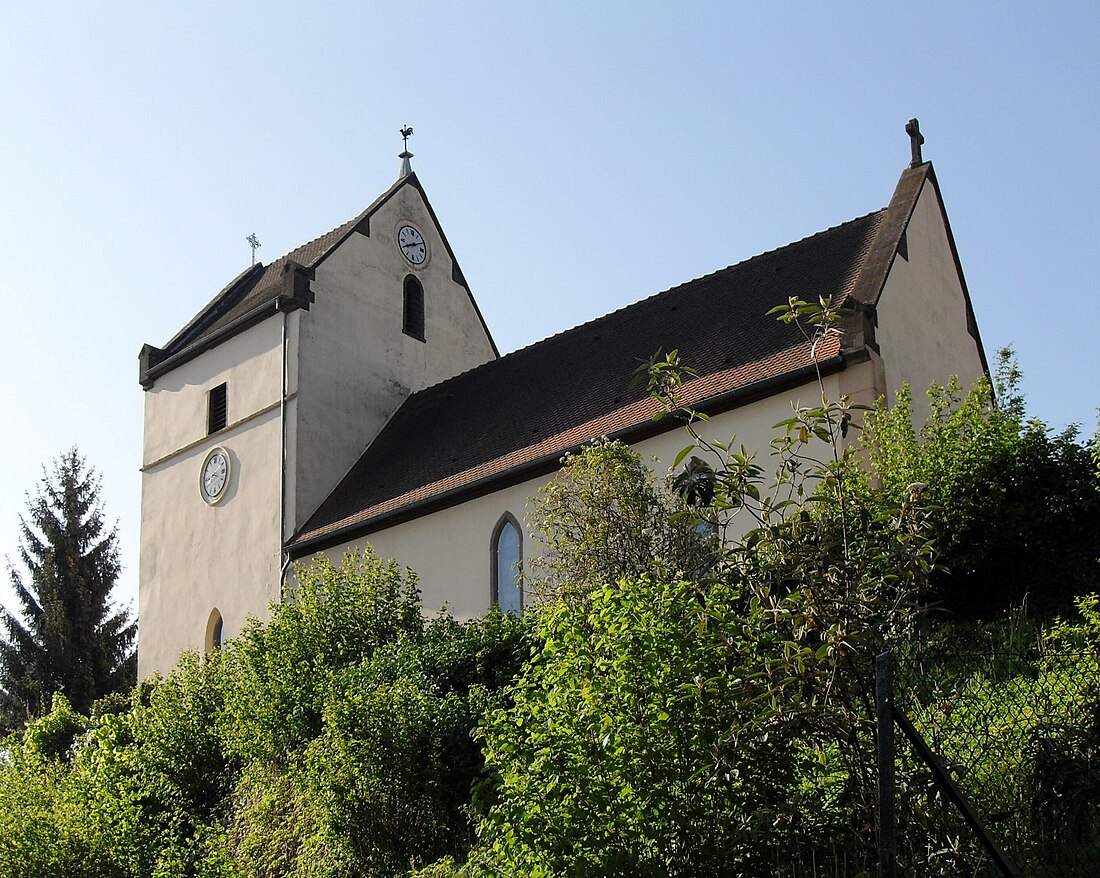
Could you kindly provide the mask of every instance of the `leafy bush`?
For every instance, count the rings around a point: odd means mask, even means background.
[[[639,455],[620,442],[601,439],[585,447],[582,453],[566,455],[560,472],[540,490],[538,502],[529,512],[529,525],[539,536],[546,553],[525,563],[524,577],[538,597],[547,601],[564,594],[575,600],[583,597],[589,589],[624,578],[635,578],[660,568],[669,576],[701,572],[712,559],[713,552],[696,520],[681,514],[685,507],[667,487],[659,483]]]
[[[0,812],[9,815],[10,823],[0,842],[0,875],[156,876],[217,874],[224,859],[224,836],[220,823],[233,772],[213,730],[220,703],[212,678],[217,672],[217,662],[202,663],[191,657],[165,680],[136,690],[128,710],[104,710],[91,719],[74,714],[64,699],[56,698],[51,712],[28,725],[22,742],[10,742],[9,761],[0,771]],[[33,804],[22,797],[33,789],[39,797]]]
[[[226,738],[230,750],[248,764],[234,825],[234,848],[242,863],[257,874],[307,876],[392,876],[447,855],[464,857],[472,841],[469,811],[474,784],[483,778],[484,761],[472,734],[485,709],[501,704],[502,693],[531,651],[528,632],[522,620],[495,612],[466,624],[444,615],[424,620],[414,575],[367,552],[347,555],[338,567],[323,559],[301,572],[293,600],[274,607],[271,623],[254,625],[226,649]]]
[[[863,440],[872,468],[881,484],[881,497],[896,504],[903,501],[910,485],[921,484],[928,502],[937,506],[939,569],[932,574],[930,597],[961,615],[992,618],[1021,603],[1046,614],[1072,611],[1075,596],[1095,591],[1100,575],[1100,477],[1093,459],[1100,449],[1096,439],[1082,445],[1075,426],[1053,436],[1042,422],[1025,420],[1024,404],[1016,389],[1019,376],[1008,351],[1003,352],[998,377],[999,397],[985,378],[964,394],[957,382],[930,388],[931,416],[923,428],[913,428],[910,389],[902,388],[892,409],[881,404],[869,417]]]
[[[325,558],[297,571],[297,589],[291,600],[272,605],[270,623],[254,621],[224,650],[228,667],[225,736],[230,749],[241,758],[268,761],[280,768],[288,765],[301,754],[307,744],[320,735],[325,702],[334,695],[334,676],[368,657],[380,647],[404,637],[419,636],[423,626],[415,575],[368,553],[349,553],[338,567]]]
[[[785,463],[812,459],[801,433],[837,428],[844,409],[827,407],[794,418],[776,447],[786,480],[768,490],[759,467],[728,444],[695,445],[693,511],[655,487],[634,451],[603,441],[570,459],[559,484],[548,489],[532,520],[557,524],[562,505],[570,512],[568,534],[553,533],[555,574],[576,577],[536,612],[538,641],[544,644],[515,685],[514,704],[490,714],[483,729],[488,764],[501,778],[496,800],[480,828],[482,844],[467,869],[488,874],[595,875],[802,874],[812,860],[852,875],[869,862],[863,829],[874,800],[867,660],[878,651],[913,634],[915,595],[929,570],[928,520],[920,502],[863,510],[843,492],[851,455],[793,468]],[[590,556],[632,539],[615,529],[632,517],[607,514],[608,492],[620,508],[647,510],[648,534],[688,533],[692,540],[659,540],[666,549],[644,564],[645,550],[612,557],[639,559],[625,571],[615,562],[602,569]],[[708,542],[709,565],[699,569],[696,522],[723,523],[749,506],[763,523],[742,542],[724,547]],[[817,501],[814,514],[772,498],[800,493]]]
[[[62,698],[20,738],[10,738],[0,762],[0,875],[168,878],[181,875],[319,878],[398,875],[447,855],[463,860],[472,842],[470,817],[475,783],[491,790],[473,731],[485,711],[505,705],[505,689],[532,650],[527,624],[498,612],[468,624],[447,617],[423,618],[414,576],[367,553],[349,555],[338,568],[326,561],[301,572],[295,600],[273,607],[269,625],[253,624],[221,653],[186,657],[167,678],[144,681],[126,703],[102,702],[90,719],[74,712]]]
[[[690,581],[642,578],[604,586],[590,594],[584,606],[563,602],[539,614],[539,634],[545,645],[516,686],[514,706],[491,714],[484,729],[488,762],[501,776],[500,796],[482,830],[499,858],[494,866],[503,874],[594,875],[712,875],[739,866],[770,863],[777,853],[775,823],[791,817],[787,803],[799,754],[792,741],[793,717],[772,699],[797,697],[774,679],[785,645],[741,624],[761,621],[764,614],[722,618],[743,596],[716,582],[702,591]]]

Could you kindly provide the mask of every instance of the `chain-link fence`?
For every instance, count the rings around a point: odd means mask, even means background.
[[[1100,875],[1100,669],[1097,654],[1060,651],[938,651],[893,659],[894,708],[904,716],[954,779],[981,826],[969,826],[930,764],[904,734],[897,734],[894,780],[898,874],[995,876],[1007,873],[978,839],[983,828],[1021,878],[1068,878]]]

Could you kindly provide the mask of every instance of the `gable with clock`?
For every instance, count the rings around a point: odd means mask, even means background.
[[[204,648],[203,635],[233,637],[250,615],[263,616],[270,601],[278,599],[285,569],[284,543],[317,507],[408,394],[499,356],[420,182],[408,172],[359,216],[271,264],[255,265],[232,282],[163,348],[144,347],[140,359],[141,382],[146,390],[139,593],[142,630],[139,657],[141,674],[170,668],[182,650]]]

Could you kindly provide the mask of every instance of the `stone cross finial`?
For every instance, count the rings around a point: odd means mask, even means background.
[[[924,163],[923,162],[921,147],[924,143],[925,139],[919,130],[919,123],[917,119],[913,118],[906,124],[905,129],[906,133],[910,136],[911,143],[912,157],[910,168],[915,168]]]

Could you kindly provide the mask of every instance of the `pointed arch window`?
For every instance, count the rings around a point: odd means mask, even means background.
[[[523,605],[522,582],[522,531],[516,518],[506,511],[494,529],[491,548],[492,562],[492,603],[504,611],[520,615]]]
[[[411,274],[405,277],[403,296],[403,332],[421,341],[425,341],[424,290],[419,280]]]
[[[208,621],[205,640],[205,652],[211,652],[221,649],[223,638],[223,618],[218,609],[214,608],[211,613]]]

